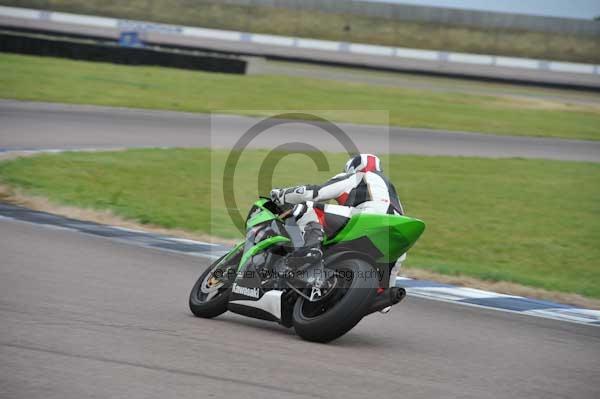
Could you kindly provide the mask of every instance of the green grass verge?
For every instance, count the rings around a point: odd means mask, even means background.
[[[330,40],[438,50],[516,56],[582,62],[600,62],[600,42],[597,37],[501,29],[486,29],[400,21],[331,12],[307,11],[259,6],[240,6],[212,0],[138,0],[118,1],[82,0],[0,0],[0,4],[105,16],[203,27],[325,39]]]
[[[505,160],[441,157],[392,156],[383,162],[396,184],[408,214],[423,219],[427,224],[426,232],[409,257],[408,265],[447,274],[462,274],[488,280],[513,282],[555,291],[572,292],[600,299],[600,245],[600,164],[515,159]],[[125,217],[170,228],[176,227],[226,237],[237,237],[220,196],[222,170],[227,153],[223,151],[210,152],[206,149],[177,149],[167,150],[141,149],[109,153],[67,153],[19,159],[0,164],[0,180],[34,194],[46,196],[55,202],[98,209],[109,209]],[[256,177],[259,166],[267,152],[255,150],[243,154],[235,179],[236,195],[241,213],[245,214],[256,197]],[[317,173],[310,160],[300,155],[289,155],[277,166],[273,185],[282,186],[301,183],[296,171],[302,170],[302,182],[321,182],[333,173]],[[346,161],[343,154],[327,154],[334,171]]]
[[[382,122],[359,110],[389,110],[390,124],[398,126],[467,131],[512,135],[522,135],[600,140],[600,108],[571,105],[549,106],[538,101],[518,100],[510,98],[456,93],[442,93],[304,78],[279,76],[241,76],[152,67],[138,67],[40,57],[0,54],[0,97],[17,99],[90,104],[199,112],[219,111],[260,115],[262,110],[282,109],[303,110],[358,110],[348,115],[344,122],[374,124]]]

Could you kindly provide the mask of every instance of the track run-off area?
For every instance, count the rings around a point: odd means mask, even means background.
[[[231,148],[239,138],[240,134],[264,118],[243,117],[232,115],[208,115],[162,111],[0,100],[0,118],[2,125],[0,140],[0,150],[78,149],[87,148],[105,149],[137,147],[200,147]],[[392,127],[388,130],[379,126],[365,126],[346,124],[338,124],[354,143],[364,152],[401,154],[464,156],[507,158],[513,157],[600,162],[600,141],[592,141],[523,137]],[[304,143],[317,143],[320,150],[341,152],[345,149],[338,142],[323,140],[324,133],[321,128],[308,125],[298,121],[270,128],[268,134],[260,135],[250,143],[249,148],[273,148],[273,136],[283,142],[296,142],[300,136]]]

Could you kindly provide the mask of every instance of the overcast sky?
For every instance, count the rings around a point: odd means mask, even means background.
[[[471,9],[489,11],[512,12],[516,13],[562,17],[592,19],[596,16],[600,16],[600,0],[368,0],[374,1],[445,7]]]

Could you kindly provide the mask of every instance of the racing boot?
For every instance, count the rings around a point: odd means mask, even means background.
[[[323,254],[321,247],[324,235],[323,229],[320,223],[316,222],[311,222],[306,224],[304,231],[304,247],[295,250],[288,258],[288,266],[293,269],[297,269],[301,267],[308,266],[316,264],[322,260]]]

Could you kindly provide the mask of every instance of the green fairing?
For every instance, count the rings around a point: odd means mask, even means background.
[[[272,220],[276,218],[276,216],[267,211],[263,211],[251,218],[247,223],[247,227],[249,228],[268,221]]]
[[[245,252],[240,261],[237,272],[239,272],[248,261],[252,257],[267,248],[275,244],[283,242],[290,242],[290,240],[283,236],[273,236],[260,242],[252,247],[246,252]]]
[[[363,213],[353,216],[343,229],[334,238],[327,238],[322,245],[327,246],[344,243],[363,238],[369,239],[382,255],[376,262],[393,262],[410,249],[419,238],[425,229],[425,224],[420,220],[404,216]],[[244,253],[238,267],[238,272],[243,269],[244,265],[255,255],[276,243],[289,242],[291,240],[283,236],[274,236],[257,243]],[[261,199],[254,204],[262,209],[246,221],[246,227],[249,229],[258,225],[279,218],[263,206],[269,200]],[[235,253],[241,249],[241,243],[229,253]]]
[[[257,225],[277,218],[277,216],[262,206],[268,201],[265,199],[261,199],[254,204],[260,207],[262,211],[255,215],[246,222],[246,228],[250,228]]]
[[[242,257],[238,266],[238,272],[240,271],[250,258],[270,246],[282,242],[290,242],[288,238],[281,236],[275,236],[264,240],[255,245],[245,252]],[[261,208],[261,211],[257,213],[247,220],[246,225],[247,229],[272,220],[279,217],[264,207],[264,205],[269,200],[262,198],[255,203],[255,206]]]
[[[392,215],[370,214],[365,213],[353,216],[346,226],[334,237],[323,242],[325,246],[346,242],[358,239],[366,236],[383,255],[377,262],[392,262],[396,260],[410,248],[418,239],[425,229],[425,224],[420,220],[402,216]]]

